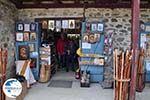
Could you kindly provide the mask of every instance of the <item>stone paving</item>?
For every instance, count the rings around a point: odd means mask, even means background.
[[[72,80],[73,82],[72,88],[57,88],[47,87],[48,83],[38,83],[34,85],[33,85],[31,89],[29,89],[28,93],[25,98],[25,100],[113,100],[113,89],[103,89],[100,84],[96,83],[91,84],[90,88],[81,88],[80,85],[79,81],[74,79],[74,73],[58,73],[51,79],[60,80],[60,79],[67,80]],[[147,84],[143,92],[141,93],[136,93],[136,100],[149,100],[150,96],[150,84]]]

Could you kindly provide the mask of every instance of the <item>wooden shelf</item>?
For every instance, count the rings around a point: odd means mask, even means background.
[[[92,59],[92,61],[81,61],[80,60],[79,65],[104,65],[104,62],[95,63]]]

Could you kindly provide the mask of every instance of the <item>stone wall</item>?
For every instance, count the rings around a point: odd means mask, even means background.
[[[101,21],[105,23],[105,29],[114,29],[115,31],[114,36],[115,38],[113,39],[114,44],[113,47],[116,48],[121,48],[125,49],[130,48],[131,42],[131,9],[113,9],[95,8],[88,8],[85,13],[87,20],[94,21]],[[83,9],[81,8],[74,9],[72,8],[59,8],[55,9],[20,9],[18,12],[19,20],[26,21],[34,21],[35,18],[47,18],[64,17],[83,17]],[[141,16],[140,18],[141,22],[146,22],[150,21],[150,9],[141,9]]]
[[[109,29],[110,28],[115,30],[114,39],[114,48],[116,47],[125,49],[129,47],[131,43],[130,41],[131,31],[130,32],[131,28],[130,21],[131,17],[131,13],[130,9],[106,9],[88,8],[90,9],[86,9],[86,16],[87,20],[92,21],[101,21],[105,23],[105,29]],[[64,17],[83,17],[83,9],[81,8],[74,9],[68,8],[64,9],[66,8],[61,9],[57,8],[59,9],[23,9],[19,10],[18,16],[19,14],[19,20],[26,21],[34,21],[35,18],[47,18]]]
[[[13,4],[6,0],[0,0],[0,47],[5,48],[9,49],[8,50],[8,61],[6,73],[7,73],[7,78],[11,77],[13,76],[15,71],[14,64],[14,56],[15,44],[14,46],[15,42],[14,32],[15,26],[15,20],[17,19],[16,12],[17,10]]]
[[[88,21],[101,21],[105,23],[105,30],[109,29],[113,29],[114,30],[113,39],[113,48],[121,48],[125,50],[128,48],[130,48],[131,42],[131,9],[111,9],[93,8],[90,8],[86,9],[85,15]],[[19,20],[26,21],[34,21],[34,18],[41,18],[66,17],[83,17],[83,9],[81,8],[74,9],[68,8],[64,9],[65,8],[61,9],[22,9],[18,11],[19,19]],[[104,75],[104,87],[111,87],[112,81],[113,81],[112,76],[113,72],[112,61],[113,61],[112,56],[109,56],[105,66]],[[145,22],[150,21],[150,9],[141,9],[141,15],[140,19],[142,23]]]

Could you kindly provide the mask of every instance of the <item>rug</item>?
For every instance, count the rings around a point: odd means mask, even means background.
[[[63,88],[72,88],[72,81],[62,80],[51,80],[51,81],[48,86],[49,87]]]

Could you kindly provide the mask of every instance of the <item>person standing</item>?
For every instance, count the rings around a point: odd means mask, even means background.
[[[74,66],[75,54],[75,48],[76,50],[74,43],[74,41],[70,39],[71,40],[68,40],[66,47],[66,70],[68,73],[69,69],[70,69],[74,70]]]
[[[60,36],[60,37],[57,42],[56,47],[58,56],[59,66],[60,68],[64,68],[65,66],[65,41],[63,32]]]

